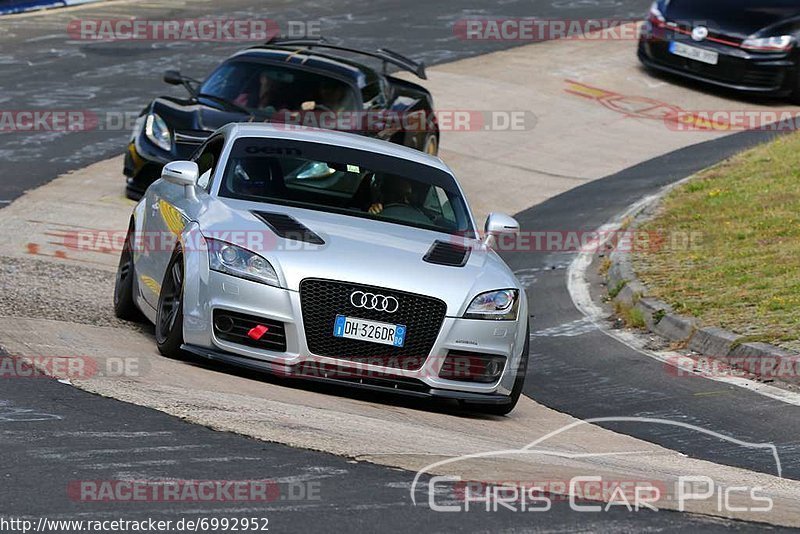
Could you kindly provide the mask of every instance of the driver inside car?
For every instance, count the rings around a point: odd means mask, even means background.
[[[369,214],[376,215],[382,213],[385,207],[393,205],[405,205],[412,206],[413,194],[413,189],[411,183],[406,180],[397,179],[383,179],[380,187],[378,190],[378,200],[372,203],[368,209]]]
[[[315,110],[339,112],[344,111],[347,107],[347,92],[344,86],[340,83],[332,81],[325,81],[320,86],[317,92],[317,99],[315,103]]]
[[[276,82],[270,79],[266,70],[259,75],[258,88],[248,92],[241,93],[234,101],[235,104],[248,108],[262,110],[268,112],[274,112],[279,109],[287,108],[286,104],[278,101],[280,91]]]

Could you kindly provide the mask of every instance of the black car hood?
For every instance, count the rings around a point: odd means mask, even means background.
[[[744,38],[754,34],[765,28],[775,25],[785,20],[800,16],[800,0],[670,0],[666,9],[665,15],[668,20],[693,26],[704,25],[713,31],[727,35]]]
[[[198,106],[199,113],[197,125],[198,129],[212,132],[225,125],[234,122],[246,122],[251,121],[252,116],[246,114],[235,112],[219,110],[205,106]]]

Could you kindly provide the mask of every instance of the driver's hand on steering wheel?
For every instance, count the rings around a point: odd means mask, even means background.
[[[380,214],[383,210],[383,204],[379,203],[374,203],[369,207],[368,212],[369,213],[373,215],[375,215]]]

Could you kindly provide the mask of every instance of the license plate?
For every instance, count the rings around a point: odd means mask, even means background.
[[[353,339],[366,341],[398,347],[404,347],[406,331],[406,326],[373,321],[337,315],[333,333],[334,337]]]
[[[719,54],[715,52],[677,42],[671,42],[669,48],[671,53],[679,56],[712,65],[717,65],[719,60]]]

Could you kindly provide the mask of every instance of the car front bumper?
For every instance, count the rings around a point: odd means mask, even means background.
[[[794,50],[788,52],[772,53],[752,53],[738,47],[709,41],[695,42],[683,35],[666,29],[646,31],[640,40],[638,48],[638,57],[643,64],[650,68],[686,78],[738,91],[756,94],[781,97],[791,94],[797,87],[798,75],[797,58]],[[717,65],[712,65],[673,54],[669,48],[672,41],[681,42],[691,46],[719,53],[719,61]]]
[[[445,317],[431,351],[425,357],[421,367],[412,369],[374,365],[368,360],[341,359],[313,354],[307,346],[299,292],[274,287],[234,277],[208,269],[206,254],[192,254],[187,257],[187,272],[195,272],[198,276],[188,276],[184,290],[184,330],[185,350],[200,356],[284,376],[344,384],[351,386],[423,397],[443,397],[489,404],[507,402],[517,376],[527,335],[527,303],[521,302],[518,321],[484,321]],[[282,323],[285,337],[285,351],[268,350],[221,339],[214,327],[214,311],[237,313],[261,318],[265,322]],[[438,375],[450,351],[505,357],[505,365],[499,379],[486,383],[444,379]]]

